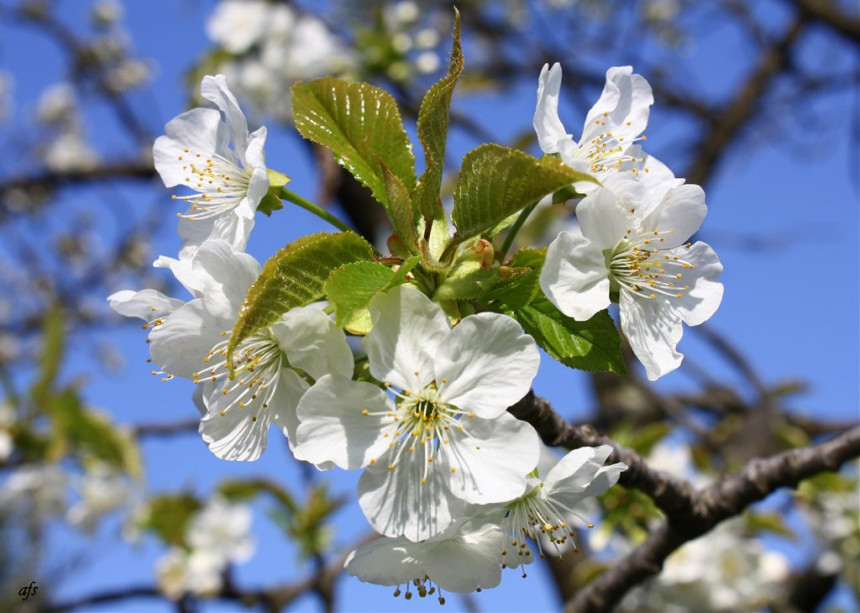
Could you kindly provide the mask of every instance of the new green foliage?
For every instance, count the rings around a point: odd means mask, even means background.
[[[554,157],[535,158],[524,153],[495,144],[485,144],[471,151],[465,156],[454,193],[454,207],[452,213],[452,220],[461,238],[468,238],[492,230],[491,235],[513,222],[518,211],[547,195],[576,181],[593,180],[590,176],[572,169]]]
[[[614,323],[607,311],[601,311],[587,321],[580,322],[566,316],[544,298],[539,298],[524,306],[505,310],[510,316],[514,317],[535,340],[549,355],[567,366],[588,371],[609,371],[622,374],[626,372],[620,349],[620,338]]]
[[[243,308],[234,326],[228,348],[228,361],[237,345],[256,331],[274,323],[290,309],[308,304],[323,297],[323,287],[334,270],[347,263],[373,260],[372,247],[359,235],[352,233],[319,233],[302,237],[286,246],[266,262],[260,275],[248,291]]]
[[[455,24],[451,57],[449,63],[448,73],[432,86],[423,98],[417,121],[417,128],[419,139],[423,145],[426,168],[415,190],[414,201],[422,217],[428,222],[432,220],[440,202],[439,196],[443,172],[451,98],[458,79],[464,68],[464,60],[461,44],[460,19],[459,12],[455,10]]]
[[[384,178],[383,166],[411,189],[415,182],[414,157],[395,100],[388,92],[368,84],[327,77],[306,83],[297,83],[292,87],[293,105],[293,116],[296,128],[302,136],[330,149],[339,163],[343,166],[360,182],[371,190],[375,198],[390,211],[390,204]]]

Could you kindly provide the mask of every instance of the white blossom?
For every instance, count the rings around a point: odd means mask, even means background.
[[[370,306],[373,329],[363,340],[372,375],[395,392],[396,403],[378,386],[336,375],[321,377],[299,403],[296,457],[319,465],[329,462],[346,469],[366,469],[359,482],[359,504],[373,527],[383,535],[418,541],[429,539],[445,530],[463,511],[467,504],[501,503],[520,496],[525,491],[525,476],[538,463],[539,440],[531,426],[514,418],[505,410],[527,393],[538,368],[539,356],[535,343],[512,318],[490,312],[468,316],[452,329],[441,308],[412,286],[405,285],[375,297]]]
[[[252,520],[252,510],[246,505],[231,503],[218,495],[207,502],[206,506],[194,514],[186,530],[187,544],[196,552],[204,552],[212,558],[223,560],[224,565],[228,562],[245,562],[254,554],[256,545],[250,531]]]
[[[292,445],[297,424],[295,411],[299,399],[313,380],[329,373],[352,374],[353,362],[344,334],[316,304],[291,310],[276,323],[253,334],[236,348],[232,356],[235,368],[231,376],[227,358],[227,344],[247,291],[260,272],[260,265],[252,256],[238,251],[224,240],[205,241],[188,261],[173,260],[172,271],[194,297],[189,302],[168,298],[153,290],[118,292],[109,297],[112,308],[121,314],[146,320],[145,328],[152,328],[148,339],[153,360],[167,379],[176,376],[192,380],[199,385],[194,397],[202,416],[200,432],[209,449],[220,459],[254,461],[264,452],[269,426],[277,423]]]
[[[601,96],[587,114],[581,136],[577,142],[566,130],[559,117],[558,110],[562,73],[560,64],[556,63],[550,68],[546,63],[541,72],[537,94],[537,102],[533,123],[541,150],[548,154],[559,154],[563,162],[574,169],[590,174],[603,181],[605,176],[627,169],[637,172],[645,161],[636,142],[645,138],[642,134],[647,124],[653,97],[650,86],[643,76],[633,73],[631,66],[613,67],[606,72],[606,83]],[[575,183],[576,189],[585,195],[597,188],[594,183],[584,181]]]
[[[398,586],[394,596],[404,595],[407,600],[411,598],[413,588],[420,598],[432,595],[438,590],[439,603],[444,604],[443,590],[456,593],[467,593],[497,586],[501,579],[499,552],[503,544],[503,533],[497,524],[479,517],[452,523],[445,531],[430,539],[416,543],[402,537],[376,539],[350,553],[344,565],[347,572],[365,582],[389,586]],[[405,594],[400,587],[405,586]]]
[[[680,613],[692,610],[753,612],[761,610],[767,603],[778,599],[779,586],[785,581],[790,570],[788,561],[783,554],[765,548],[760,540],[743,535],[743,519],[737,518],[722,523],[709,533],[684,545],[666,559],[662,572],[653,581],[638,589],[625,599],[624,606],[627,610],[655,609],[675,613]]]
[[[82,478],[77,480],[76,487],[80,498],[68,511],[66,516],[70,523],[80,526],[87,530],[92,530],[100,517],[125,505],[133,498],[133,491],[127,477],[113,467],[103,463],[98,463],[88,468]]]
[[[592,193],[576,207],[580,227],[559,234],[549,247],[539,282],[549,300],[567,315],[579,321],[587,320],[599,311],[608,307],[613,298],[619,302],[621,325],[636,355],[644,365],[649,379],[654,380],[679,367],[683,356],[675,349],[683,333],[681,324],[698,325],[710,318],[720,304],[724,287],[716,281],[723,269],[714,251],[705,242],[685,243],[699,228],[707,212],[703,189],[694,185],[678,185],[674,178],[644,176],[639,179],[627,174],[617,174],[606,179],[605,186]]]
[[[243,53],[260,40],[267,30],[271,15],[275,10],[292,15],[292,11],[286,5],[274,5],[264,0],[222,0],[218,4],[206,24],[206,31],[210,39],[218,44],[230,53],[239,54]]]
[[[503,530],[509,542],[502,552],[502,561],[505,566],[516,567],[531,563],[533,556],[528,540],[536,544],[540,557],[544,557],[545,543],[549,545],[548,552],[561,556],[566,546],[576,551],[575,532],[570,524],[573,518],[582,518],[573,508],[588,498],[602,494],[616,483],[627,465],[620,463],[604,466],[606,460],[613,451],[607,444],[599,447],[582,447],[568,453],[543,475],[538,468],[538,474],[528,478],[528,489],[524,495],[506,505],[506,516],[502,523]],[[582,520],[589,528],[594,526]]]
[[[156,574],[158,588],[169,598],[173,600],[180,600],[184,594],[189,593],[199,596],[207,596],[217,593],[222,585],[221,574],[223,567],[222,561],[206,552],[190,552],[179,547],[171,547],[156,563]]]
[[[184,185],[195,193],[173,198],[189,202],[191,206],[181,217],[179,230],[185,246],[198,246],[211,237],[225,239],[238,249],[244,248],[253,225],[255,211],[270,186],[264,152],[267,130],[264,126],[249,134],[246,120],[223,75],[206,76],[202,80],[201,95],[219,108],[196,108],[179,115],[165,126],[166,135],[157,138],[153,147],[154,164],[166,187]]]

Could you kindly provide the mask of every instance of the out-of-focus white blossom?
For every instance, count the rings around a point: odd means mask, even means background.
[[[122,3],[117,0],[96,0],[91,7],[91,18],[93,23],[100,27],[109,27],[115,25],[123,19],[124,15],[124,7]]]
[[[189,593],[199,596],[213,595],[221,588],[221,572],[223,568],[222,561],[208,552],[190,552],[178,547],[173,547],[156,562],[156,574],[158,587],[167,597],[173,600],[179,600],[184,594]]]
[[[220,497],[216,496],[208,502],[206,506],[195,514],[186,531],[188,544],[197,552],[204,552],[210,557],[232,562],[242,562],[248,560],[254,553],[256,545],[251,535],[252,513],[250,508],[244,505],[232,504]]]
[[[290,9],[285,5],[274,5],[264,0],[224,0],[219,3],[207,22],[206,29],[208,36],[212,40],[231,53],[239,54],[245,52],[263,36],[267,29],[271,14],[275,12],[290,13]]]
[[[0,461],[5,460],[10,456],[14,448],[14,442],[10,433],[10,429],[14,421],[14,413],[10,405],[4,402],[0,402]]]
[[[36,118],[41,122],[47,124],[67,124],[72,123],[76,120],[77,106],[77,101],[74,89],[69,83],[62,82],[53,85],[43,91],[36,105]]]
[[[661,573],[652,581],[632,592],[622,603],[625,610],[658,610],[673,613],[693,611],[719,611],[750,612],[762,610],[768,602],[779,599],[779,588],[790,572],[788,560],[783,554],[767,549],[758,539],[746,537],[743,532],[743,518],[737,518],[723,523],[707,534],[686,544],[668,557]]]
[[[60,467],[48,464],[42,465],[28,465],[14,471],[0,488],[0,515],[9,514],[19,514],[36,523],[48,517],[60,515],[65,511],[68,477]]]
[[[87,530],[92,530],[99,518],[108,513],[119,508],[133,499],[132,491],[127,477],[109,465],[103,464],[99,464],[87,469],[85,476],[79,479],[76,485],[80,498],[68,511],[66,516],[68,521]]]
[[[51,170],[58,172],[63,172],[89,170],[97,165],[98,157],[79,133],[75,131],[62,133],[48,145],[43,153],[43,158],[46,166]]]
[[[228,563],[245,561],[254,554],[255,544],[250,532],[252,517],[251,510],[244,505],[231,503],[216,495],[206,505],[191,517],[185,534],[188,548],[172,547],[156,562],[157,582],[160,590],[171,599],[177,600],[187,593],[202,596],[214,594],[221,588],[222,574]]]
[[[251,103],[258,114],[289,118],[291,114],[290,87],[295,81],[305,81],[331,74],[339,74],[349,70],[356,63],[351,53],[321,20],[310,14],[300,13],[287,4],[266,2],[261,0],[221,0],[207,23],[207,32],[211,40],[233,56],[218,64],[217,71],[225,75],[229,83],[241,97]]]

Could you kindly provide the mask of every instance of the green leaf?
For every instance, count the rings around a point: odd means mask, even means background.
[[[335,307],[337,325],[346,327],[349,331],[360,334],[369,332],[369,313],[365,312],[371,300],[375,295],[403,282],[407,273],[418,263],[419,257],[415,256],[406,261],[397,271],[377,262],[355,262],[343,265],[334,272],[324,286],[325,295]]]
[[[425,222],[431,221],[440,205],[440,191],[443,172],[451,98],[458,79],[464,68],[464,61],[461,44],[460,14],[455,7],[455,23],[451,56],[447,74],[430,88],[422,101],[417,122],[418,137],[423,146],[426,169],[422,174],[414,193],[414,200],[418,209]]]
[[[529,248],[521,249],[513,255],[510,267],[503,267],[503,271],[508,270],[507,274],[503,272],[498,285],[484,298],[499,301],[511,308],[518,309],[528,304],[540,295],[539,276],[545,258],[546,248]]]
[[[258,478],[256,479],[240,479],[223,482],[218,488],[218,492],[227,499],[234,502],[241,502],[250,500],[262,494],[270,494],[288,513],[296,513],[297,507],[290,494],[276,483],[267,479]]]
[[[547,248],[543,247],[541,248],[525,248],[518,251],[513,255],[511,262],[512,266],[517,267],[528,267],[534,269],[538,272],[541,270],[545,260]]]
[[[308,304],[322,297],[324,285],[334,270],[346,263],[373,259],[372,248],[363,238],[353,233],[319,233],[303,237],[289,244],[266,262],[260,275],[248,291],[240,314],[234,326],[227,350],[228,360],[231,360],[235,348],[253,333],[278,321],[282,314],[293,308]]]
[[[401,239],[409,253],[414,253],[418,250],[416,230],[417,220],[408,187],[383,164],[382,168],[389,205],[390,218],[395,232]]]
[[[461,238],[468,238],[491,230],[496,233],[505,227],[504,221],[512,222],[519,210],[543,197],[575,181],[586,180],[595,181],[591,176],[574,170],[553,157],[535,158],[524,153],[495,144],[485,144],[471,151],[465,156],[454,193],[453,222]]]
[[[449,300],[480,299],[485,297],[488,291],[499,281],[500,269],[496,267],[490,268],[478,268],[461,274],[447,278],[436,290],[433,295],[434,301]]]
[[[178,494],[176,495],[167,495],[151,499],[149,503],[147,516],[143,523],[143,527],[157,534],[165,543],[182,547],[188,546],[185,540],[185,532],[192,515],[202,507],[201,503],[191,494]]]
[[[350,82],[342,79],[327,77],[307,83],[295,83],[292,88],[293,116],[296,128],[304,137],[331,149],[337,161],[361,183],[369,188],[376,199],[391,213],[390,204],[384,180],[383,165],[407,187],[415,184],[414,156],[394,98],[384,90],[365,83]]]
[[[609,371],[621,374],[626,372],[620,349],[620,338],[614,323],[606,310],[602,311],[587,321],[583,322],[576,321],[560,312],[554,305],[544,298],[540,298],[529,304],[517,309],[504,310],[510,315],[520,322],[526,332],[534,337],[536,341],[549,355],[567,366],[592,372],[601,371]]]
[[[98,460],[136,477],[142,476],[142,460],[134,435],[115,426],[106,415],[86,408],[74,390],[68,389],[51,399],[50,412],[51,427],[48,458],[57,461],[70,454],[74,454],[85,460]]]
[[[62,309],[57,303],[46,310],[42,324],[43,328],[42,346],[39,358],[39,377],[33,385],[31,393],[35,407],[43,407],[50,391],[53,387],[60,368],[64,350],[64,325]]]
[[[746,529],[754,534],[767,533],[775,534],[792,540],[796,540],[796,535],[792,529],[788,526],[783,515],[775,512],[769,512],[747,511],[744,515]]]

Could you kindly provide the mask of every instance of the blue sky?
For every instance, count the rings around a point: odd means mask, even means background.
[[[732,339],[770,384],[798,377],[810,383],[809,391],[790,400],[792,409],[813,417],[846,420],[858,418],[858,231],[857,158],[846,131],[835,131],[825,150],[783,151],[762,142],[745,142],[724,161],[707,192],[710,212],[700,237],[714,247],[724,264],[725,298],[709,325]],[[158,64],[152,99],[138,100],[154,128],[184,110],[183,72],[208,45],[203,28],[209,3],[128,2],[125,22],[140,56],[154,58]],[[139,326],[133,324],[109,334],[128,364],[119,374],[89,375],[84,395],[91,404],[107,409],[119,424],[187,419],[197,414],[190,401],[192,385],[182,380],[163,384],[149,374],[147,350]],[[223,478],[272,474],[299,494],[303,488],[300,473],[275,435],[262,461],[252,464],[231,464],[214,459],[195,434],[148,442],[144,447],[150,491],[173,491],[185,487],[204,495]],[[106,525],[94,539],[82,539],[57,527],[55,551],[80,551],[90,555],[87,564],[55,587],[59,596],[76,597],[104,587],[152,582],[152,564],[162,550],[147,540],[137,549],[116,546],[114,525]],[[0,63],[15,75],[17,109],[29,112],[43,88],[62,79],[64,67],[59,56],[38,33],[1,26]],[[300,577],[311,569],[296,566],[296,552],[264,516],[265,505],[260,505],[255,528],[260,550],[252,561],[236,568],[240,585],[259,586]],[[455,99],[455,108],[472,115],[502,141],[529,126],[534,103],[534,84],[507,93]],[[509,571],[500,587],[475,596],[475,602],[484,610],[551,610],[557,606],[549,579],[536,568],[525,581]],[[580,419],[591,404],[588,379],[545,358],[534,387],[568,417]],[[283,245],[307,233],[328,228],[304,211],[288,207],[268,219],[259,219],[248,250],[262,262]],[[271,128],[266,154],[270,166],[293,177],[292,190],[312,199],[316,191],[314,171],[296,136]],[[690,86],[707,88],[710,77],[733,79],[723,67],[745,50],[728,44],[718,29],[699,43],[692,58],[699,71]],[[368,586],[346,577],[341,583],[340,600],[345,609],[401,610],[405,603],[390,596],[391,589]],[[672,150],[675,131],[686,127],[661,123],[662,111],[656,108],[648,131],[650,151],[674,168],[683,167],[683,152]],[[737,383],[736,375],[714,356],[693,330],[686,330],[680,349],[718,378]],[[166,191],[127,186],[121,216],[137,217],[156,197],[163,201],[166,216],[177,210]],[[89,110],[89,132],[105,151],[127,148],[102,108]],[[363,519],[354,502],[339,516],[337,542],[347,543],[364,532]],[[845,96],[832,100],[831,118],[848,126],[857,101]],[[664,391],[689,389],[693,383],[680,371],[664,378],[659,385]],[[334,491],[352,494],[357,475],[331,474]],[[179,240],[169,232],[155,238],[156,253],[175,253]],[[95,190],[65,194],[64,206],[86,206]],[[62,3],[69,19],[79,23],[85,14],[84,3]],[[569,111],[561,115],[568,129],[577,133],[583,120]],[[479,143],[460,137],[451,142],[459,155]],[[439,609],[435,599],[408,604],[412,610]],[[74,356],[88,363],[92,346],[84,342]],[[314,599],[304,599],[298,610],[316,610]],[[69,364],[67,378],[90,369]],[[37,234],[45,230],[37,221],[24,229]],[[106,233],[116,228],[109,216],[103,221]],[[138,609],[144,602],[128,602],[125,610]],[[146,600],[152,610],[173,610]],[[460,608],[456,597],[450,597],[447,608]],[[214,605],[212,611],[233,608]]]

